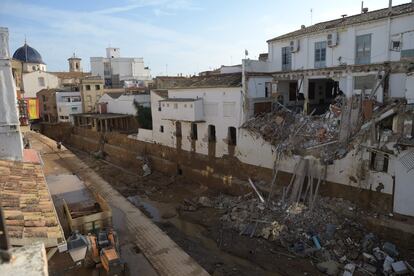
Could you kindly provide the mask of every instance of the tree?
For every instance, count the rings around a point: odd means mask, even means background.
[[[134,104],[136,111],[136,118],[140,126],[140,128],[148,129],[152,129],[152,118],[151,109],[150,107],[146,107],[135,101],[134,100]]]

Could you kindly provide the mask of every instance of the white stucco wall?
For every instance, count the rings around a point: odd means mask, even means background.
[[[168,93],[169,98],[179,98],[202,99],[204,114],[204,120],[201,122],[197,122],[197,133],[198,138],[194,143],[191,139],[191,122],[181,121],[181,131],[182,135],[181,142],[181,149],[191,151],[193,143],[195,144],[195,152],[208,155],[208,125],[214,125],[216,133],[216,146],[215,151],[217,158],[229,153],[227,143],[229,127],[235,127],[237,130],[241,123],[242,114],[241,103],[241,87],[228,87],[226,88],[207,88],[179,89],[169,90]],[[154,141],[167,146],[176,147],[177,140],[175,135],[176,129],[175,120],[171,119],[167,120],[162,118],[162,106],[159,112],[159,101],[166,100],[155,93],[151,91],[151,104],[153,123],[153,133]]]
[[[105,94],[97,101],[100,103],[107,103],[107,113],[112,113],[134,115],[136,114],[136,109],[133,103],[135,101],[146,107],[150,107],[150,94],[132,95],[122,95],[117,98],[113,98],[107,94]]]
[[[104,76],[104,62],[110,62],[112,73],[114,75],[119,75],[119,80],[128,80],[132,79],[141,80],[151,80],[150,70],[145,68],[144,62],[143,58],[136,58],[118,57],[112,58],[94,57],[90,57],[91,68],[91,72],[93,76]]]
[[[414,150],[407,150],[400,153],[400,154],[395,162],[395,185],[394,208],[395,212],[400,214],[414,216],[414,186],[413,182],[414,176],[414,170],[411,170],[404,166],[400,159],[407,154],[414,156]]]
[[[338,45],[332,48],[326,47],[326,67],[336,66],[340,65],[339,57],[341,57],[341,61],[349,65],[355,64],[355,44],[356,36],[367,34],[372,34],[371,39],[371,63],[377,63],[389,60],[394,61],[400,60],[400,52],[393,51],[389,50],[391,38],[401,35],[406,32],[414,30],[412,23],[414,19],[414,14],[398,17],[392,18],[390,22],[390,27],[388,27],[388,19],[383,19],[378,21],[350,26],[335,30],[329,30],[318,33],[314,33],[294,38],[289,38],[285,40],[269,42],[268,46],[269,52],[269,56],[268,60],[270,73],[271,71],[282,71],[281,48],[288,46],[291,40],[299,39],[300,48],[298,52],[292,54],[292,70],[307,69],[313,69],[315,64],[314,59],[314,50],[315,42],[326,41],[327,33],[338,32],[339,40]]]
[[[36,93],[43,89],[49,89],[58,88],[59,86],[59,78],[53,74],[42,71],[36,71],[28,73],[24,73],[22,79],[23,83],[24,95],[25,98],[34,98],[36,97]],[[39,79],[43,78],[43,82]]]
[[[71,114],[78,114],[83,112],[80,92],[56,92],[56,98],[58,117],[58,121],[61,122],[68,122],[72,120]],[[67,98],[71,99],[69,100],[71,101],[66,101]]]

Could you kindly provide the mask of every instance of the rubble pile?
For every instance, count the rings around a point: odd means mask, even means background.
[[[332,111],[320,116],[304,115],[300,113],[294,113],[288,110],[281,109],[270,113],[261,114],[249,120],[242,125],[243,128],[261,137],[273,145],[277,146],[280,151],[294,154],[306,149],[322,144],[328,143],[336,140],[339,132],[339,125],[338,120]]]
[[[220,209],[224,212],[221,218],[223,228],[236,230],[242,235],[253,237],[262,238],[279,243],[295,256],[302,257],[308,257],[315,261],[319,270],[329,275],[339,275],[338,271],[345,271],[343,275],[353,275],[353,271],[359,271],[366,275],[390,275],[408,273],[412,268],[409,263],[399,259],[399,254],[395,245],[389,242],[382,242],[373,234],[366,231],[362,224],[358,223],[356,218],[361,215],[354,204],[346,200],[335,198],[319,198],[318,203],[312,210],[302,203],[282,204],[282,202],[271,202],[266,205],[250,194],[247,196],[233,197],[221,195],[213,199],[203,197],[198,201],[202,206]]]

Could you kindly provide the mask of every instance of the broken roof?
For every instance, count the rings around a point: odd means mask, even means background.
[[[357,24],[364,23],[389,17],[389,16],[393,17],[414,12],[414,4],[410,3],[406,3],[398,6],[394,6],[393,5],[391,15],[388,8],[386,8],[365,13],[363,13],[351,16],[328,21],[315,24],[283,35],[274,38],[267,41],[268,43],[274,41],[282,40],[307,34],[336,28],[341,27]]]
[[[165,87],[165,89],[177,89],[200,88],[204,88],[227,87],[241,87],[242,79],[242,73],[232,73],[230,74],[223,74],[200,76],[195,76],[188,78],[178,78],[167,85],[170,87]]]
[[[46,247],[55,247],[64,242],[64,235],[58,219],[56,211],[44,177],[41,165],[38,163],[16,162],[14,161],[0,160],[0,203],[4,211],[6,225],[10,239],[11,244],[15,246],[21,246],[31,244],[37,241],[43,242]]]

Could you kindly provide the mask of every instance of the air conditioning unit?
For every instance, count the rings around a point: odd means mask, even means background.
[[[292,53],[300,51],[299,50],[299,40],[293,40],[291,41],[290,42],[290,49]]]
[[[329,33],[327,36],[327,46],[330,47],[334,47],[338,45],[338,33],[334,32],[335,33]]]

